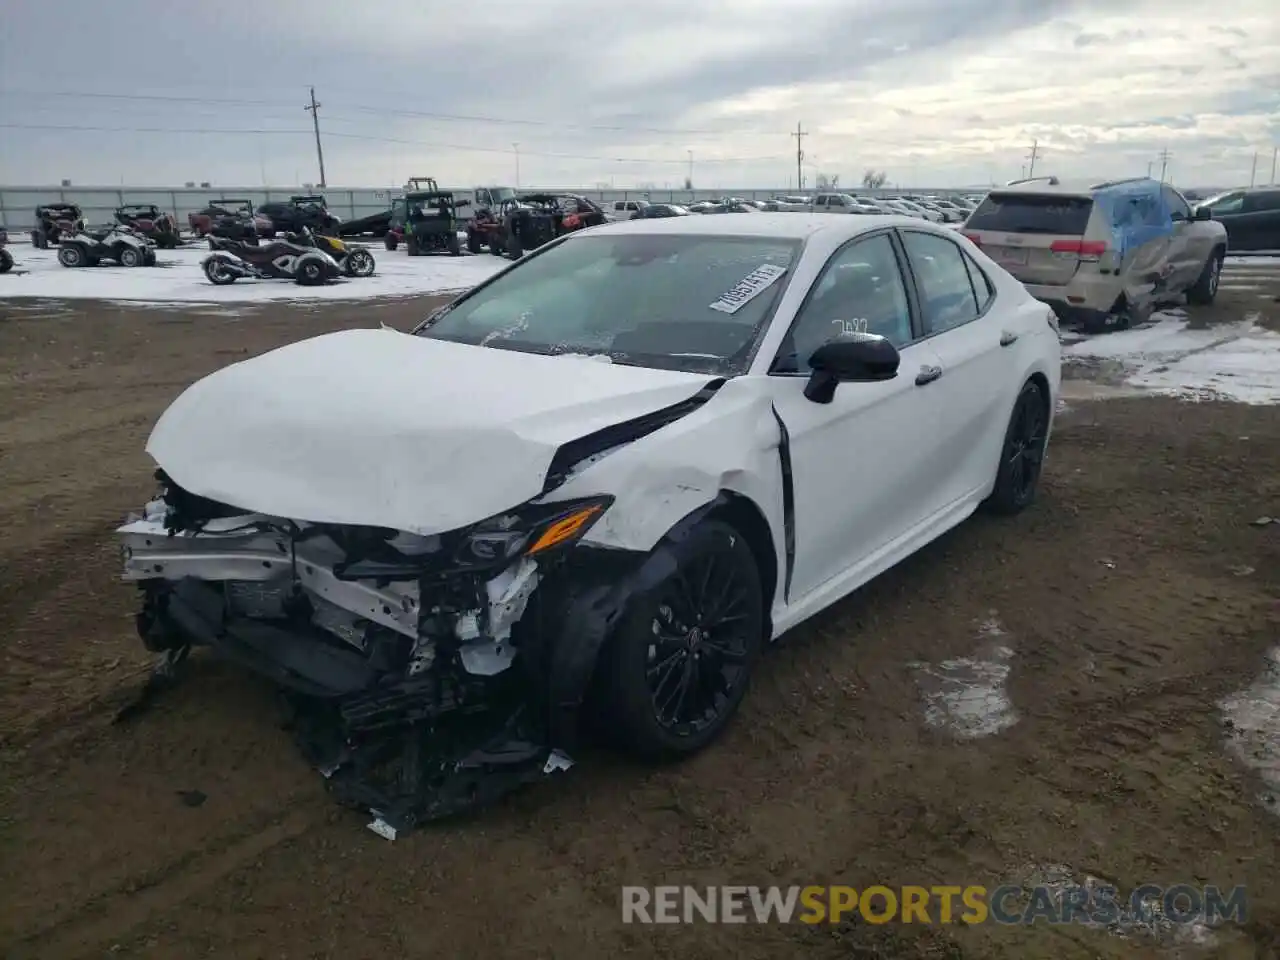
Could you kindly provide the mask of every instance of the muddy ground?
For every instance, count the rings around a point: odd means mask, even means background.
[[[470,819],[434,826],[389,843],[363,828],[366,819],[335,807],[295,751],[268,687],[238,671],[198,657],[184,686],[130,726],[110,725],[149,665],[133,631],[134,589],[121,584],[112,528],[153,489],[143,443],[156,415],[186,384],[218,366],[313,333],[356,325],[407,325],[426,311],[424,300],[353,305],[249,307],[238,320],[218,311],[12,301],[0,304],[0,942],[9,958],[234,958],[545,957],[1076,958],[1165,956],[1276,957],[1280,951],[1279,822],[1265,807],[1266,783],[1229,754],[1218,701],[1254,681],[1280,634],[1280,524],[1251,526],[1260,515],[1280,516],[1280,417],[1275,409],[1143,398],[1072,403],[1058,424],[1038,506],[1015,520],[974,519],[791,636],[768,656],[740,716],[718,747],[678,768],[644,768],[601,754]],[[1131,888],[1142,882],[1249,885],[1249,923],[1196,938],[1043,927],[720,925],[641,927],[619,922],[622,884],[991,884],[1026,882],[1062,867]],[[927,724],[919,666],[973,655],[996,623],[1008,654],[1006,730],[965,740]],[[1201,320],[1212,324],[1276,305],[1255,289],[1230,292]],[[200,791],[205,801],[189,806],[181,792]]]

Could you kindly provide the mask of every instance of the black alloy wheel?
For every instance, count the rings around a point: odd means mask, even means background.
[[[989,503],[997,513],[1016,514],[1034,501],[1043,462],[1049,422],[1047,400],[1041,387],[1034,381],[1028,381],[1023,387],[1015,404],[1007,431],[995,487]]]

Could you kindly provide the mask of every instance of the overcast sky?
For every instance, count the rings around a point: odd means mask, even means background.
[[[526,186],[681,186],[690,168],[697,188],[795,186],[795,125],[804,123],[805,179],[824,173],[855,185],[870,168],[905,187],[988,183],[1020,176],[1033,139],[1040,141],[1036,172],[1091,176],[1140,175],[1168,148],[1170,179],[1185,186],[1247,184],[1255,151],[1259,183],[1271,177],[1273,147],[1280,142],[1280,0],[686,0],[466,0],[271,0],[255,3],[154,0],[15,0],[6,6],[0,40],[0,183],[152,184],[287,185],[318,180],[315,145],[304,103],[316,86],[329,185],[400,185],[408,176],[431,175],[454,187],[506,182]]]

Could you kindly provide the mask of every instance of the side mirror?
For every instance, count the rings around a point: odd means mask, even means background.
[[[900,362],[899,351],[885,338],[874,334],[859,333],[847,335],[828,341],[816,349],[808,361],[813,371],[804,389],[805,397],[815,403],[831,403],[836,387],[840,382],[879,382],[896,378]]]
[[[1208,221],[1213,219],[1211,210],[1207,207],[1203,206],[1195,207],[1192,213],[1192,219],[1195,221]]]

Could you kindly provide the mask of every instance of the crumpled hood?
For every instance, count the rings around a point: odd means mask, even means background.
[[[344,331],[306,340],[221,369],[192,385],[160,416],[145,449],[170,477],[189,492],[250,511],[308,521],[378,526],[427,535],[456,529],[501,512],[538,495],[558,446],[614,424],[687,400],[712,379],[704,375],[621,366],[582,357],[550,357],[423,338],[386,329]]]

